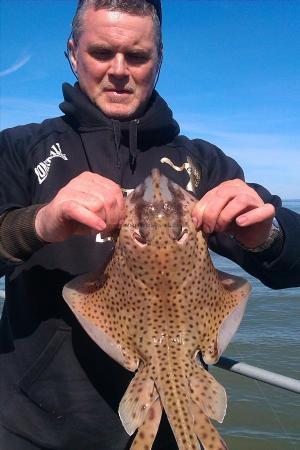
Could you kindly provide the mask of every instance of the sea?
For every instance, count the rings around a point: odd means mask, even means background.
[[[224,356],[300,380],[300,288],[291,288],[283,290],[273,290],[266,287],[260,282],[246,273],[238,266],[224,258],[217,255],[212,255],[216,267],[223,271],[244,277],[249,280],[252,285],[252,293],[241,326],[226,350]],[[223,424],[215,424],[224,438],[230,450],[300,450],[300,395],[253,380],[213,366],[210,370],[218,381],[226,388],[228,399],[228,408]],[[300,214],[300,199],[298,200],[285,200],[284,205]],[[0,294],[4,288],[3,279],[0,279]]]

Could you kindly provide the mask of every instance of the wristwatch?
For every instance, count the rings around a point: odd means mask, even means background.
[[[259,253],[264,251],[270,248],[276,242],[274,241],[280,240],[283,244],[283,234],[280,226],[276,218],[274,218],[272,222],[272,224],[270,232],[268,237],[265,242],[258,246],[254,248],[247,248],[248,251],[255,253]]]
[[[271,261],[278,257],[282,249],[284,241],[284,237],[283,232],[276,218],[273,218],[272,224],[270,232],[268,237],[265,242],[258,246],[254,248],[249,248],[237,240],[238,245],[248,252],[256,254],[260,256],[267,262]]]

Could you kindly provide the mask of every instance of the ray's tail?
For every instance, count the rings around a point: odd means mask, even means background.
[[[137,433],[130,450],[151,450],[154,441],[157,433],[161,417],[162,408],[164,408],[175,437],[179,450],[198,450],[202,448],[206,450],[229,450],[210,420],[214,419],[222,422],[226,409],[226,394],[224,388],[201,366],[194,362],[192,370],[186,373],[184,364],[180,368],[176,363],[176,370],[171,370],[170,366],[164,365],[161,371],[150,370],[149,366],[139,369],[129,386],[120,404],[119,411],[120,417],[127,432],[131,435],[138,429]]]
[[[160,381],[161,386],[156,386],[160,394],[161,401],[166,413],[177,443],[179,450],[199,450],[199,443],[194,427],[190,405],[190,400],[187,391],[177,376],[171,376],[168,380]]]
[[[174,373],[165,374],[159,381],[155,383],[172,429],[176,439],[179,450],[199,450],[200,446],[199,441],[204,450],[229,450],[216,429],[211,423],[210,418],[217,420],[222,423],[226,409],[226,394],[224,388],[201,366],[194,363],[191,377],[187,380],[187,374],[183,371],[176,370]]]

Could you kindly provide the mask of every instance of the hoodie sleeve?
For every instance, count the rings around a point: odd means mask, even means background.
[[[44,206],[43,204],[41,205],[34,205],[27,207],[14,209],[0,216],[0,259],[13,264],[17,264],[22,262],[32,255],[36,251],[44,246],[45,242],[40,239],[36,233],[35,228],[35,217],[40,208]]]
[[[0,134],[0,171],[1,175],[0,180],[0,214],[12,209],[24,207],[30,204],[29,182],[27,174],[27,165],[24,153],[24,149],[26,146],[26,138],[21,139],[19,127],[15,127],[17,128],[4,130]]]
[[[30,205],[30,192],[29,173],[26,162],[25,153],[30,135],[22,135],[20,126],[15,128],[6,130],[0,133],[0,171],[1,175],[0,180],[0,276],[5,274],[8,267],[22,262],[44,244],[40,241],[35,232],[34,225],[35,216],[38,210],[43,205]]]
[[[274,205],[276,212],[276,217],[284,234],[284,242],[280,252],[271,261],[268,257],[268,250],[258,253],[253,253],[244,249],[232,238],[224,233],[216,233],[211,236],[209,240],[209,245],[212,250],[219,254],[228,258],[239,265],[245,270],[270,288],[276,289],[280,289],[300,286],[300,215],[295,212],[283,207],[280,197],[271,194],[267,189],[257,184],[248,183],[258,193],[265,203],[270,203]],[[197,140],[193,142],[199,147],[200,161],[200,165],[204,168],[206,181],[205,186],[206,192],[213,188],[224,181],[237,178],[244,179],[244,175],[242,170],[238,164],[231,158],[226,156],[221,150],[214,146],[203,141]]]
[[[279,255],[272,260],[267,260],[266,255],[267,251],[259,253],[253,253],[243,249],[229,236],[223,233],[217,233],[211,236],[209,240],[209,247],[217,253],[228,258],[242,267],[247,272],[258,279],[267,286],[273,289],[281,289],[293,287],[300,287],[300,215],[288,209],[280,207],[276,209],[276,217],[282,229],[284,236],[284,241],[282,249]]]

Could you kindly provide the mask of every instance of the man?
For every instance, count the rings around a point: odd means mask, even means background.
[[[193,212],[194,224],[209,234],[210,247],[235,261],[270,287],[279,288],[299,285],[300,275],[299,243],[292,238],[300,233],[300,219],[298,215],[281,207],[280,199],[270,194],[260,186],[249,186],[243,180],[243,173],[239,166],[214,146],[201,140],[192,141],[179,134],[179,128],[167,105],[154,89],[162,58],[160,2],[139,0],[82,0],[73,21],[73,32],[68,44],[70,60],[79,84],[63,86],[64,101],[60,106],[65,116],[4,131],[1,135],[1,268],[6,277],[6,300],[0,327],[1,367],[0,450],[58,449],[63,450],[129,449],[129,441],[117,415],[118,404],[132,375],[109,358],[89,339],[63,301],[61,294],[64,284],[78,274],[94,270],[107,262],[112,250],[111,242],[102,243],[94,237],[99,233],[107,235],[120,227],[125,216],[123,190],[135,188],[155,166],[184,188],[189,188],[199,200]],[[168,427],[164,423],[155,444],[154,449],[175,449],[176,445]]]

